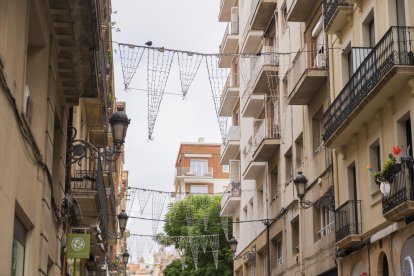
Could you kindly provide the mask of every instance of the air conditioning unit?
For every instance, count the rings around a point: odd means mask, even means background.
[[[314,64],[316,68],[326,68],[326,57],[324,53],[318,53],[316,57],[315,56]]]
[[[23,111],[26,120],[29,124],[31,123],[33,108],[33,102],[30,91],[28,85],[25,85],[24,92]]]

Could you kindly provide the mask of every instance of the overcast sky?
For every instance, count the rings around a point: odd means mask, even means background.
[[[221,141],[206,68],[204,59],[185,100],[181,96],[166,94],[163,99],[153,133],[154,141],[148,141],[147,118],[147,96],[145,91],[135,91],[125,92],[119,54],[118,45],[113,45],[118,53],[114,55],[116,95],[118,101],[125,101],[127,105],[126,111],[131,120],[127,135],[125,148],[126,156],[125,167],[129,172],[129,186],[167,191],[173,191],[174,187],[175,164],[180,142],[196,142],[199,137],[204,137],[206,142],[217,142]],[[112,0],[112,21],[116,23],[113,35],[113,41],[142,45],[148,41],[152,41],[154,47],[160,47],[209,53],[217,53],[227,24],[218,22],[218,16],[220,0],[173,0]],[[177,68],[177,61],[175,57],[166,88],[166,92],[181,93],[180,80]],[[129,86],[134,88],[147,89],[146,74],[146,56],[144,56],[140,68]],[[127,223],[131,233],[152,234],[151,222],[132,219]],[[151,209],[149,204],[145,211],[145,217],[151,217]],[[120,32],[115,32],[116,28],[120,28]],[[131,215],[140,215],[135,212]],[[134,255],[133,261],[137,260]]]

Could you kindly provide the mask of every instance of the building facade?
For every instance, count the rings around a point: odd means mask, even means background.
[[[174,185],[176,194],[176,200],[181,200],[188,194],[200,194],[215,193],[219,194],[223,192],[228,183],[228,171],[220,165],[220,155],[221,145],[216,143],[208,143],[204,142],[204,138],[199,138],[198,142],[192,143],[181,143],[176,160],[176,172]]]
[[[239,53],[239,55],[223,56],[220,63],[221,68],[230,68],[230,77],[222,93],[220,115],[230,117],[233,125],[229,129],[221,157],[221,164],[229,164],[231,183],[228,188],[231,193],[223,195],[221,216],[232,216],[235,221],[233,233],[238,242],[234,267],[235,275],[336,275],[335,252],[334,215],[332,211],[333,185],[332,152],[323,146],[321,122],[323,111],[327,109],[329,102],[329,87],[322,8],[321,1],[259,1],[226,1],[221,1],[219,21],[228,22],[231,32],[226,31],[220,49],[222,53]],[[293,180],[300,170],[309,181],[304,199],[298,200]]]
[[[334,171],[336,203],[336,242],[338,249],[338,265],[343,275],[412,275],[414,271],[413,267],[414,253],[412,244],[414,239],[413,208],[413,190],[412,165],[408,156],[412,156],[412,124],[411,120],[414,66],[412,38],[413,28],[414,2],[399,0],[385,1],[326,1],[324,9],[324,28],[328,38],[330,67],[330,93],[331,103],[324,112],[323,120],[325,145],[334,150]],[[389,169],[382,180],[390,182],[390,191],[380,191],[381,184],[374,182],[374,172],[385,169],[390,159],[388,154],[394,155],[398,164],[404,156],[396,171]],[[401,153],[392,150],[396,145],[403,149]]]
[[[112,56],[111,33],[111,1],[53,1],[22,0],[16,1],[0,0],[0,124],[4,130],[0,137],[3,146],[0,155],[0,163],[5,173],[0,183],[0,218],[2,222],[0,237],[2,248],[0,255],[0,275],[70,275],[77,266],[77,275],[107,274],[110,252],[118,241],[109,237],[108,233],[117,231],[115,188],[116,173],[107,164],[83,160],[70,166],[71,139],[83,139],[100,148],[105,148],[112,144],[108,120],[115,108]],[[72,260],[66,259],[67,247],[67,234],[76,232],[91,233],[90,257],[74,265]],[[100,229],[102,241],[95,234]]]
[[[220,5],[219,22],[229,22],[220,47],[221,54],[238,53],[221,57],[220,67],[229,68],[231,73],[222,93],[220,115],[230,117],[232,121],[221,156],[221,164],[229,164],[231,183],[227,189],[232,192],[223,196],[221,214],[246,223],[236,223],[233,234],[238,242],[236,256],[247,257],[246,253],[254,252],[254,258],[236,258],[234,265],[235,275],[413,275],[413,231],[412,125],[411,121],[414,60],[412,39],[413,2],[402,0],[367,1],[329,0],[321,1],[307,0],[264,1],[256,0],[223,0]],[[298,199],[293,181],[301,170],[308,180],[304,196]]]

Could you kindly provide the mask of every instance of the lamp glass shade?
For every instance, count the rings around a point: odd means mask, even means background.
[[[119,112],[114,113],[109,120],[111,127],[114,145],[120,145],[124,144],[125,140],[126,134],[127,129],[130,122],[125,112],[121,111],[117,111]]]
[[[235,253],[237,249],[238,242],[233,236],[233,238],[228,241],[228,242],[230,245],[231,249],[234,255],[234,253]]]
[[[127,250],[127,248],[122,255],[122,259],[124,264],[126,265],[128,262],[130,255]]]
[[[297,192],[298,197],[301,198],[305,195],[306,185],[308,181],[301,171],[299,171],[298,174],[293,181],[296,186]]]
[[[128,218],[128,216],[125,211],[126,210],[122,210],[122,211],[118,216],[119,227],[121,232],[124,232],[125,231]]]

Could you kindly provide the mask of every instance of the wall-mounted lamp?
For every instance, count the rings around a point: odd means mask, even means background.
[[[335,204],[334,197],[332,194],[328,193],[321,196],[317,202],[313,202],[306,200],[303,199],[305,195],[306,191],[306,186],[308,182],[307,178],[304,176],[302,171],[298,171],[298,175],[293,179],[293,181],[296,187],[297,193],[298,198],[299,196],[299,202],[302,208],[306,208],[305,209],[316,206],[319,206],[321,201],[323,200],[327,200],[328,204],[323,205],[329,209],[329,210],[334,211],[335,209]]]
[[[242,259],[250,261],[254,261],[256,257],[256,246],[255,244],[251,246],[251,250],[244,253],[240,255],[235,255],[237,248],[238,242],[234,237],[228,241],[229,244],[233,253],[233,259],[235,260]]]

